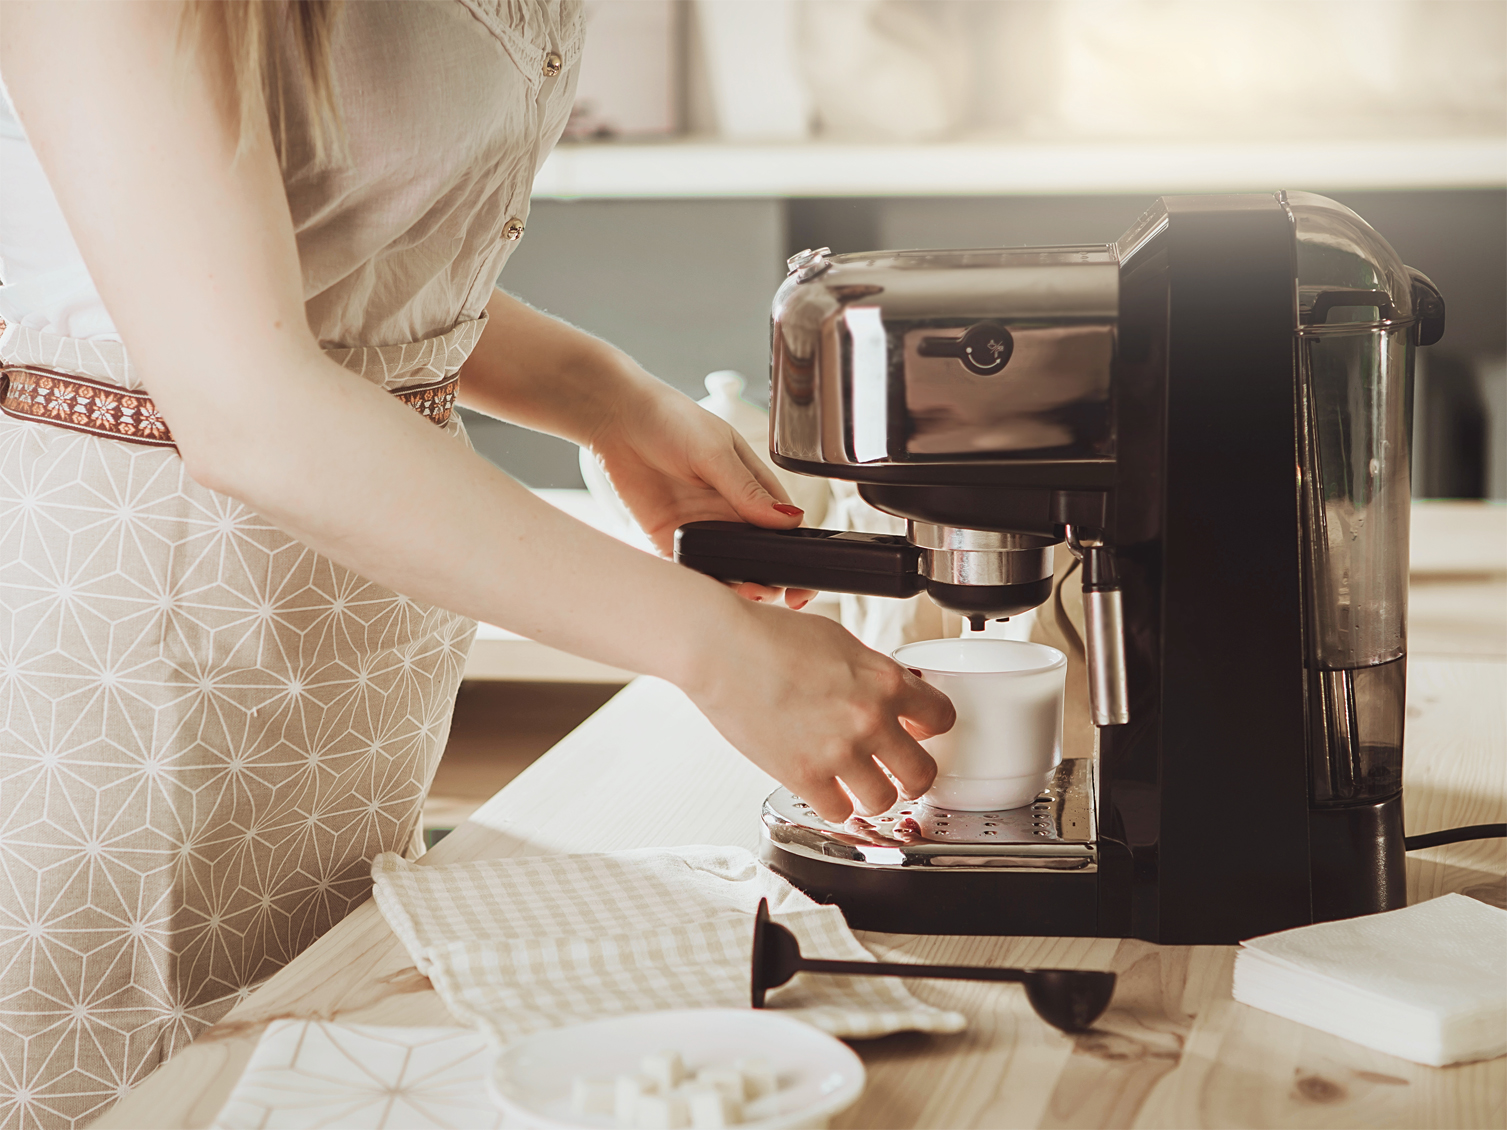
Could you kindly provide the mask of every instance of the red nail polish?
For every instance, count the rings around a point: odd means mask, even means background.
[[[800,611],[810,603],[809,599],[791,606],[793,611]]]
[[[784,503],[775,503],[772,508],[782,514],[789,516],[800,516],[805,513],[802,509],[793,505]]]

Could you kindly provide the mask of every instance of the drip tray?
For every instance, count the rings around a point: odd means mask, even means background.
[[[854,816],[842,825],[829,823],[787,789],[777,790],[766,799],[763,813],[764,835],[770,847],[833,863],[872,867],[969,867],[1081,870],[1096,869],[1094,764],[1090,758],[1061,761],[1049,786],[1027,807],[993,812],[963,812],[904,801],[874,818]]]

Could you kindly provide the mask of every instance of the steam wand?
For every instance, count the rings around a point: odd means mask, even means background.
[[[1083,563],[1082,590],[1085,626],[1084,638],[1093,724],[1099,727],[1128,724],[1129,716],[1122,594],[1112,551],[1100,540],[1080,539],[1080,531],[1070,526],[1065,529],[1069,550]]]
[[[752,1007],[763,1009],[767,992],[788,982],[798,972],[847,975],[993,981],[1023,983],[1031,1006],[1042,1019],[1065,1032],[1084,1032],[1106,1011],[1117,979],[1113,972],[1063,969],[1029,969],[827,960],[803,958],[797,938],[785,927],[771,920],[766,899],[761,899],[756,913],[752,963]]]

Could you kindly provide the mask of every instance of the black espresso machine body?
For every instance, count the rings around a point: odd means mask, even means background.
[[[699,524],[680,531],[678,559],[721,578],[905,596],[921,591],[980,623],[1051,599],[1051,545],[1066,539],[1082,563],[1086,648],[1097,743],[1095,757],[1067,761],[1033,805],[1006,813],[958,813],[903,802],[881,817],[828,826],[795,796],[779,790],[765,803],[763,859],[814,897],[841,905],[854,927],[901,932],[1129,936],[1170,944],[1219,944],[1302,924],[1398,907],[1405,903],[1401,783],[1409,484],[1408,410],[1414,349],[1443,333],[1439,293],[1349,209],[1308,193],[1163,198],[1114,246],[797,256],[774,304],[770,451],[783,468],[855,481],[866,502],[910,521],[908,538]]]

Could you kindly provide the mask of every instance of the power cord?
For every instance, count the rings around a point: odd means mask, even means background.
[[[1405,850],[1409,851],[1479,839],[1507,837],[1507,822],[1467,826],[1406,837],[1404,841]]]

